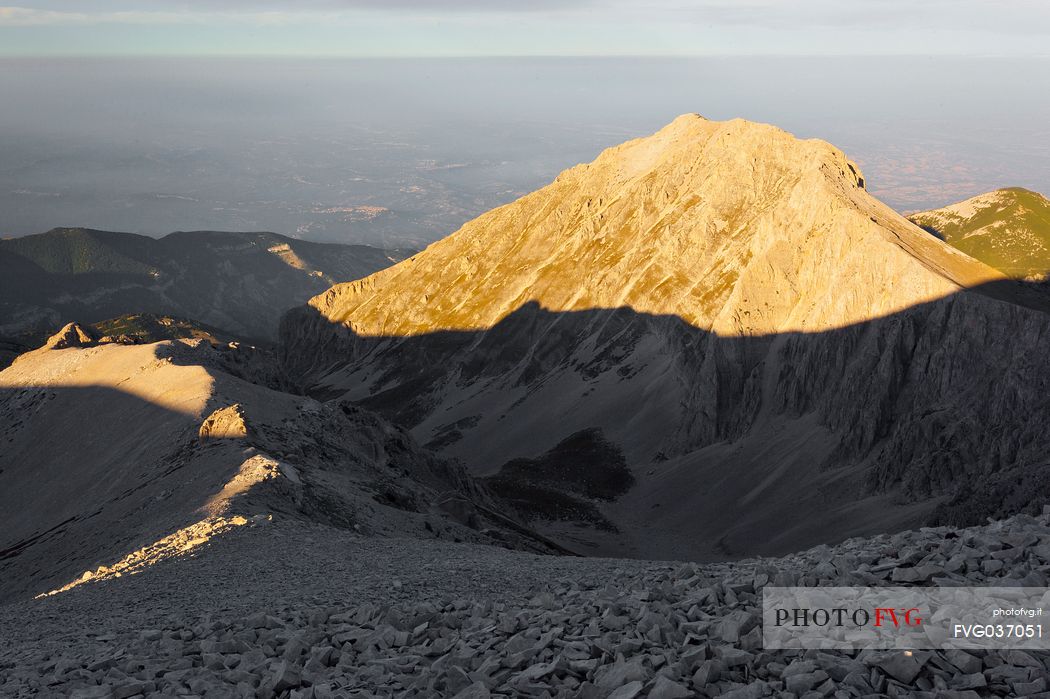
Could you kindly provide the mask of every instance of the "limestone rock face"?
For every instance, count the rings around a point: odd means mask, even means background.
[[[248,437],[248,429],[240,405],[236,404],[215,410],[202,422],[199,431],[199,438],[201,442],[213,439],[242,439]]]
[[[863,177],[843,153],[823,141],[798,139],[775,127],[743,121],[715,122],[685,114],[657,133],[605,151],[594,162],[565,171],[551,185],[467,223],[462,229],[408,260],[362,280],[336,286],[309,303],[328,320],[346,324],[362,336],[401,336],[445,330],[486,330],[531,301],[552,312],[628,308],[648,315],[674,314],[692,326],[730,336],[816,331],[853,324],[951,294],[961,284],[969,286],[1000,277],[994,271],[933,240],[863,191]],[[830,280],[868,291],[857,298],[827,297]]]
[[[824,540],[919,524],[962,483],[989,473],[1043,468],[1048,438],[1036,426],[1050,417],[1044,397],[1050,361],[1038,348],[1050,331],[1045,293],[1019,285],[914,225],[869,195],[858,167],[832,145],[745,121],[714,122],[686,114],[655,134],[608,150],[591,163],[571,168],[546,187],[476,219],[410,259],[366,278],[334,287],[284,317],[281,332],[283,366],[317,397],[347,396],[411,428],[419,440],[465,460],[476,473],[496,475],[513,459],[538,459],[569,436],[586,430],[618,445],[635,478],[633,488],[613,503],[562,503],[557,512],[598,509],[608,526],[579,530],[571,515],[554,515],[545,526],[589,551],[670,558],[779,553]],[[1044,494],[1035,487],[1020,506],[1033,508]]]
[[[911,214],[909,219],[960,250],[1012,277],[1045,279],[1050,270],[1050,200],[1037,192],[1015,187],[989,192],[943,208]]]
[[[96,342],[96,338],[86,329],[77,323],[72,322],[67,324],[60,330],[48,339],[42,347],[46,349],[63,349],[75,347],[84,347],[92,345]]]

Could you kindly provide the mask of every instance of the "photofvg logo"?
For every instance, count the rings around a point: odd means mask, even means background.
[[[827,608],[789,608],[776,607],[774,611],[777,626],[807,627],[811,626],[826,627],[831,626],[860,628],[870,626],[880,629],[885,623],[899,629],[900,625],[908,626],[920,626],[922,622],[920,608],[886,607],[848,609],[843,607]]]
[[[946,648],[976,649],[1003,648],[1049,649],[1050,645],[1050,626],[1044,612],[1050,613],[1050,591],[1046,588],[901,588],[836,587],[818,588],[792,587],[766,587],[763,593],[763,639],[765,647],[771,649],[801,648],[846,649],[913,649]]]

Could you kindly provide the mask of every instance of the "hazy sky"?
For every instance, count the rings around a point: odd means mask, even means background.
[[[549,182],[562,169],[594,158],[602,148],[654,131],[683,112],[772,122],[799,135],[830,140],[861,164],[872,192],[902,211],[940,206],[1001,186],[1024,186],[1050,193],[1050,0],[285,0],[13,0],[0,0],[0,235],[32,233],[63,225],[158,233],[179,229],[270,230],[320,239],[419,245],[448,234],[465,220]]]
[[[832,55],[937,54],[1022,57],[1050,55],[1050,3],[1045,0],[692,0],[378,0],[139,0],[24,0],[18,5],[0,5],[0,55],[189,54],[393,56],[562,55]]]

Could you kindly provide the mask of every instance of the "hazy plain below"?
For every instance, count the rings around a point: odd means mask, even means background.
[[[926,57],[599,59],[577,58],[342,60],[275,59],[0,59],[0,236],[25,235],[60,226],[82,226],[156,234],[190,229],[267,230],[315,240],[418,247],[446,235],[470,218],[545,184],[564,168],[593,158],[602,148],[654,131],[680,113],[697,112],[715,120],[736,117],[772,122],[800,136],[829,139],[861,164],[873,194],[902,211],[931,208],[1005,185],[1050,192],[1050,60]]]

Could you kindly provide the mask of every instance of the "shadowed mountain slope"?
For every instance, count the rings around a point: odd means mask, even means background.
[[[280,314],[335,283],[365,276],[404,258],[407,252],[369,247],[312,243],[270,233],[181,232],[156,239],[139,235],[67,227],[36,235],[0,241],[0,336],[33,345],[69,321],[94,322],[136,312],[185,316],[239,335],[259,339],[273,339]]]
[[[543,523],[546,530],[581,550],[661,558],[703,558],[778,553],[855,534],[903,528],[929,519],[963,479],[1044,467],[1048,440],[1037,425],[1049,416],[1045,396],[1050,360],[1032,351],[1050,335],[1045,291],[1021,285],[931,236],[868,195],[856,166],[826,142],[799,140],[773,127],[740,121],[718,123],[687,114],[656,134],[606,151],[592,163],[569,169],[547,187],[480,217],[411,259],[359,281],[334,287],[281,321],[283,366],[316,396],[353,398],[412,428],[418,439],[464,459],[475,472],[497,477],[509,462],[520,484],[521,458],[547,464],[561,441],[584,430],[618,447],[635,483],[612,503],[573,494],[583,512],[598,511],[612,528],[558,516]],[[1033,490],[1022,506],[1034,506],[1041,495]]]
[[[941,238],[956,248],[1012,277],[1025,278],[1043,278],[1050,270],[1050,200],[1038,193],[1021,188],[1006,188],[990,192],[943,208],[908,215],[910,220]]]
[[[552,550],[500,514],[493,498],[453,460],[430,455],[399,429],[373,414],[347,403],[322,403],[253,384],[236,376],[241,350],[216,348],[201,340],[176,340],[147,345],[96,344],[89,333],[71,324],[40,349],[23,355],[0,374],[0,594],[0,599],[41,593],[72,582],[135,573],[164,558],[182,555],[235,526],[263,526],[272,517],[332,526],[365,535],[433,538],[491,543],[542,551]]]

